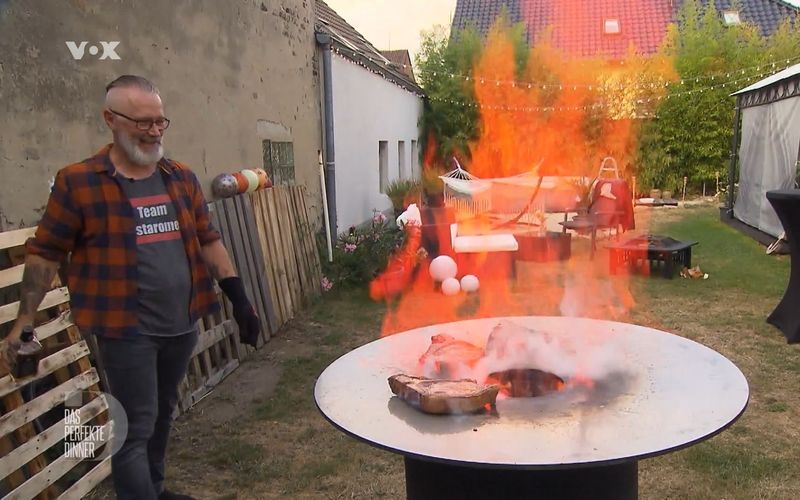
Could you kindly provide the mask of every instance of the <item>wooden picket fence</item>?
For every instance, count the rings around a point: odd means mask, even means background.
[[[309,222],[306,191],[303,186],[275,188],[256,192],[250,195],[255,217],[257,236],[264,246],[264,262],[267,273],[266,280],[271,295],[275,301],[274,313],[278,329],[294,317],[297,312],[320,295],[322,274],[319,255],[313,230]]]
[[[46,347],[46,357],[41,359],[37,376],[15,381],[8,373],[0,373],[0,497],[12,499],[80,498],[110,474],[110,458],[94,461],[67,458],[59,447],[64,437],[64,412],[66,395],[77,391],[95,396],[83,398],[80,415],[85,425],[100,425],[111,434],[113,421],[109,419],[107,399],[101,391],[106,387],[94,337],[83,338],[71,321],[68,290],[57,279],[43,301],[36,322],[36,333]],[[305,187],[279,187],[214,202],[210,206],[213,222],[218,227],[262,323],[261,347],[302,308],[320,294],[321,267],[308,214]],[[240,364],[253,349],[240,343],[229,303],[217,289],[223,308],[218,314],[201,319],[199,326],[200,336],[186,376],[180,386],[178,410],[183,413],[205,396]],[[23,273],[24,241],[34,233],[35,227],[0,233],[0,336],[4,336],[18,311],[18,288]]]

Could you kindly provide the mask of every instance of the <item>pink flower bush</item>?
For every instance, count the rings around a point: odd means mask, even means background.
[[[344,252],[348,253],[352,253],[356,251],[358,245],[350,243],[346,243],[343,248]]]
[[[330,291],[333,287],[333,282],[330,280],[325,276],[323,276],[321,280],[321,286],[323,291],[326,292]]]

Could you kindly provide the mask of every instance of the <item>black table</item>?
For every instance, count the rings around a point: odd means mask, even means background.
[[[609,245],[609,269],[611,274],[616,274],[621,268],[653,274],[653,270],[661,268],[661,273],[664,278],[672,279],[676,263],[680,267],[691,267],[691,247],[697,244],[697,241],[679,241],[669,237],[653,235],[643,235],[618,244]]]
[[[797,241],[800,236],[800,190],[788,189],[768,191],[766,197],[773,207],[783,227],[790,247],[791,267],[789,282],[783,297],[775,309],[767,318],[767,322],[781,330],[789,343],[800,343],[800,295],[800,246]]]
[[[566,233],[567,229],[576,231],[578,233],[582,233],[589,232],[591,237],[590,248],[590,258],[593,258],[596,250],[596,234],[598,229],[614,229],[617,237],[619,237],[620,217],[624,214],[620,211],[604,212],[589,213],[585,215],[577,215],[571,220],[566,220],[558,223],[563,227],[562,232]]]

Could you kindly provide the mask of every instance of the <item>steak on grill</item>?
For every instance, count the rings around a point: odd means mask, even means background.
[[[433,414],[453,414],[474,413],[495,405],[500,386],[493,384],[480,384],[473,380],[468,379],[452,380],[438,380],[399,374],[389,377],[388,381],[392,392],[412,406],[423,412]]]

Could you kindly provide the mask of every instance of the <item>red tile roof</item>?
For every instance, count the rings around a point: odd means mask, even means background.
[[[542,37],[547,29],[551,28],[551,42],[557,48],[568,54],[580,57],[585,57],[598,55],[613,58],[619,58],[625,55],[631,46],[639,53],[651,54],[657,51],[662,42],[672,15],[669,3],[663,0],[595,0],[591,1],[579,0],[521,0],[520,5],[520,14],[528,28],[530,39],[535,43],[538,38]],[[604,33],[605,21],[618,21],[619,33]]]
[[[410,56],[409,51],[405,49],[399,50],[381,50],[381,54],[393,65],[407,76],[413,81],[416,82],[416,80],[413,72],[413,68]]]
[[[624,56],[631,45],[638,53],[649,55],[655,53],[663,42],[669,23],[674,22],[683,0],[457,0],[453,22],[453,32],[473,25],[481,34],[486,34],[501,11],[506,10],[512,23],[522,22],[526,26],[529,43],[534,44],[545,35],[546,29],[550,26],[553,45],[568,54],[580,57],[601,55],[612,59]],[[763,34],[772,34],[782,19],[799,15],[800,9],[780,0],[738,0],[742,21],[757,25]],[[620,33],[616,34],[604,34],[604,22],[612,19],[619,20]],[[731,8],[732,0],[718,0],[714,3],[720,12]]]

